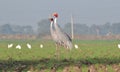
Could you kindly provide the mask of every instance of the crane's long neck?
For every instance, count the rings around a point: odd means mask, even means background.
[[[53,33],[55,32],[55,27],[53,26],[54,22],[55,21],[51,21],[50,28],[50,32]]]
[[[53,23],[55,22],[51,21],[50,27],[50,31],[53,32]]]
[[[54,23],[57,24],[57,18],[55,16]]]
[[[57,22],[57,18],[55,16],[54,23],[54,27],[57,28],[58,28]]]
[[[53,25],[53,21],[51,21],[50,27],[51,29]]]

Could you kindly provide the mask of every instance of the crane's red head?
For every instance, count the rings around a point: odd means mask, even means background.
[[[53,13],[53,17],[54,15],[57,19],[58,16],[58,13],[54,12],[56,13]]]
[[[50,21],[53,21],[53,18],[49,18]]]

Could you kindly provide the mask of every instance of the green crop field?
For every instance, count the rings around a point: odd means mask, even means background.
[[[49,40],[0,40],[0,72],[14,72],[12,71],[19,72],[50,72],[51,70],[55,70],[58,72],[80,72],[80,71],[76,71],[73,69],[76,67],[79,69],[75,69],[77,70],[81,70],[81,71],[82,72],[92,72],[95,70],[98,72],[105,72],[106,69],[106,72],[117,72],[117,70],[120,71],[120,49],[118,48],[118,44],[120,44],[120,41],[118,40],[75,40],[74,39],[73,44],[78,44],[79,48],[77,49],[74,48],[70,51],[69,51],[62,47],[60,47],[59,59],[57,59],[55,55],[56,49],[54,42]],[[32,47],[31,49],[28,49],[26,45],[28,43],[29,43],[33,46]],[[18,45],[18,44],[22,46],[22,48],[20,49],[16,49],[16,45]],[[8,44],[9,44],[12,43],[14,44],[12,48],[8,48]],[[43,48],[40,48],[40,44],[43,44]]]

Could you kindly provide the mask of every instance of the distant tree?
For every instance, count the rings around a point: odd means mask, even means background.
[[[85,24],[74,24],[73,28],[74,26],[73,30],[74,28],[74,34],[81,35],[79,34],[84,35],[89,34],[89,27]],[[65,23],[64,30],[69,34],[71,34],[71,23],[67,23],[66,25]]]
[[[34,30],[33,30],[32,26],[23,26],[15,25],[5,24],[1,26],[0,27],[0,34],[34,34]]]
[[[40,37],[45,36],[50,34],[50,21],[48,19],[44,19],[39,22],[38,23],[38,36]]]
[[[15,25],[11,25],[11,27],[14,32],[14,34],[31,34],[29,35],[34,34],[34,30],[33,30],[32,26],[27,25],[29,26],[23,26]]]
[[[120,23],[113,23],[111,27],[111,30],[113,34],[120,34]]]
[[[75,34],[85,35],[89,33],[89,27],[85,24],[74,24],[74,29],[75,33],[74,31]]]
[[[63,28],[66,33],[70,35],[71,33],[71,23],[66,23],[68,24],[65,24],[64,28]]]
[[[0,33],[3,34],[13,34],[14,33],[10,25],[11,24],[5,24],[1,26],[0,29]]]
[[[32,26],[25,26],[23,27],[24,31],[23,29],[24,34],[29,34],[30,35],[34,34],[34,30],[33,30]]]
[[[14,32],[14,34],[23,34],[24,32],[24,28],[22,26],[16,25],[11,25],[12,29]]]
[[[90,26],[89,30],[89,34],[94,35],[100,34],[96,32],[99,32],[99,26],[94,24]]]
[[[99,25],[100,35],[105,35],[109,33],[110,31],[111,33],[111,27],[110,23],[105,23],[107,24]]]

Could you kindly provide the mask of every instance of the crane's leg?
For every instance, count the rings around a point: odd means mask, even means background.
[[[66,53],[66,59],[70,58],[67,56],[69,56],[69,52],[66,46],[66,51],[67,55]]]
[[[68,58],[71,59],[71,51],[68,47],[67,51],[68,53]]]
[[[55,57],[57,57],[57,52],[58,46],[57,48],[57,43],[55,44],[56,48]]]
[[[56,59],[59,59],[59,46],[56,42],[56,54],[55,52]]]
[[[66,46],[65,45],[66,50],[65,48],[66,52],[66,59],[70,59],[71,55],[70,57],[70,51],[68,47]]]
[[[57,59],[59,60],[60,58],[60,45],[58,45],[58,47],[57,54],[58,52],[57,56],[58,55]]]

